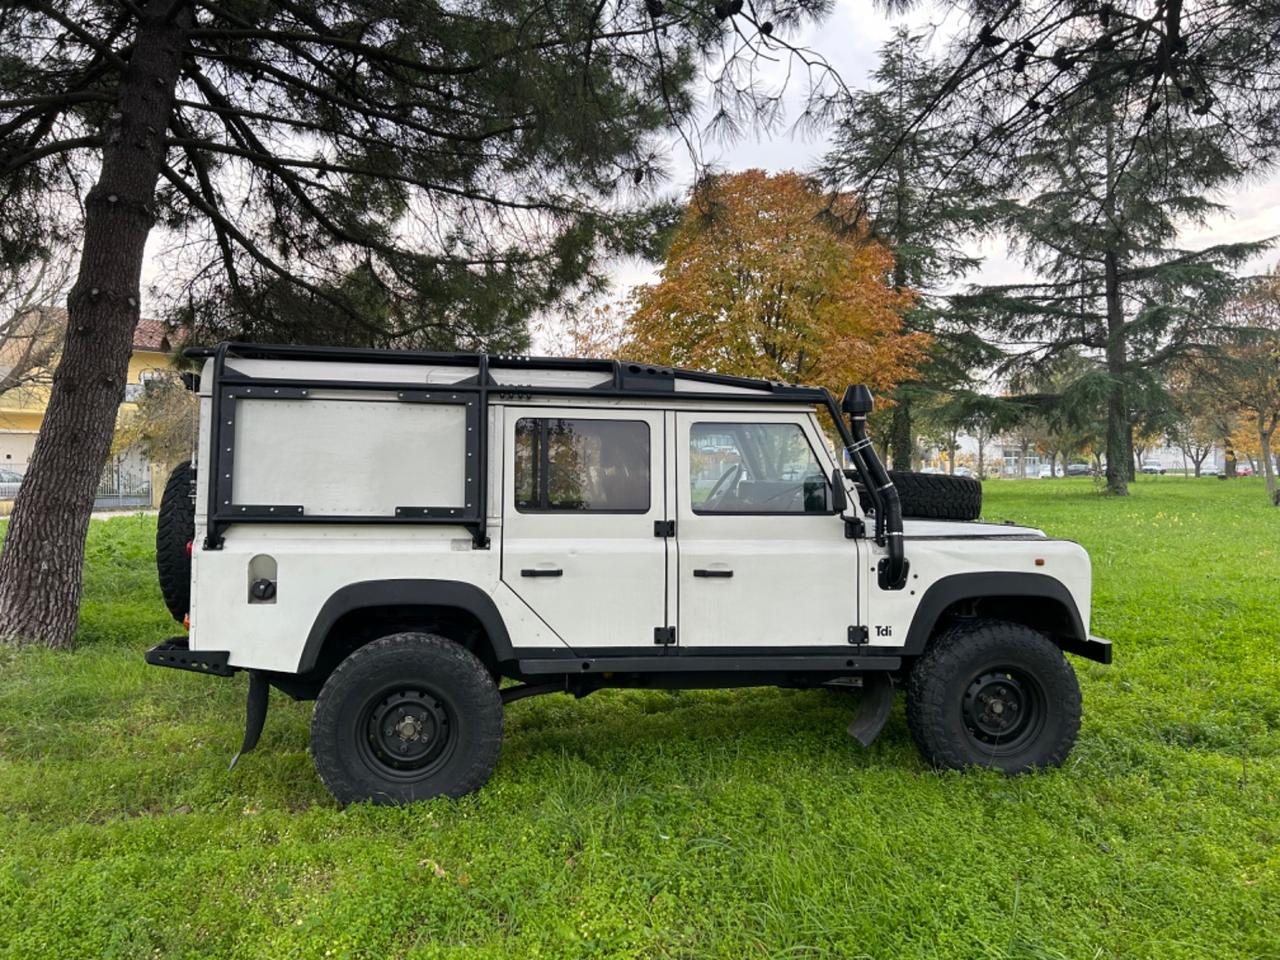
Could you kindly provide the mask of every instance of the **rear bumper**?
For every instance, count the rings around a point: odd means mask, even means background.
[[[1111,641],[1090,635],[1084,639],[1063,637],[1059,639],[1060,645],[1064,651],[1104,664],[1111,664],[1113,658]]]
[[[229,651],[190,651],[187,637],[173,637],[149,649],[144,656],[147,664],[225,677],[233,675],[239,669],[228,665]]]

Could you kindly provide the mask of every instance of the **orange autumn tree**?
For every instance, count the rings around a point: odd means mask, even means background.
[[[928,342],[926,335],[904,332],[901,317],[912,297],[891,287],[892,253],[856,223],[853,197],[823,193],[811,179],[792,172],[770,176],[759,169],[708,178],[697,189],[676,232],[658,282],[633,290],[633,311],[627,323],[627,353],[645,361],[783,381],[822,384],[838,392],[850,382],[864,382],[881,395],[914,372]]]

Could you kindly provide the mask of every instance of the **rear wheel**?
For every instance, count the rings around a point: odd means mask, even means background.
[[[502,737],[502,703],[495,683],[481,661],[465,648],[444,637],[423,633],[401,633],[384,637],[356,650],[335,669],[319,693],[311,729],[311,747],[318,774],[339,803],[369,801],[379,804],[406,803],[442,795],[458,797],[480,788],[488,779],[496,763]]]
[[[984,765],[1011,774],[1062,764],[1074,744],[1080,724],[1081,700],[1077,677],[1060,649],[1041,633],[1023,625],[999,621],[982,620],[956,625],[938,637],[912,669],[907,688],[907,718],[911,733],[923,755],[936,766],[954,769]]]

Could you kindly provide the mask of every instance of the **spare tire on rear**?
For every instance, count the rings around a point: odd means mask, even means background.
[[[888,475],[898,492],[904,517],[962,521],[977,520],[981,513],[982,499],[982,485],[977,479],[947,475],[891,470]],[[863,510],[871,509],[872,504],[869,496],[864,490],[858,490]]]
[[[165,486],[159,510],[156,538],[156,560],[158,577],[164,601],[173,618],[181,623],[190,609],[190,591],[191,569],[190,544],[194,538],[195,512],[192,494],[194,472],[189,461],[178,464],[170,474]]]

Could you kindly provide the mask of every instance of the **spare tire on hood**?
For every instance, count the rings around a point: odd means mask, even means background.
[[[191,548],[195,526],[195,510],[193,496],[194,471],[189,461],[177,465],[169,476],[163,492],[157,523],[156,544],[156,560],[158,577],[164,601],[174,619],[181,622],[190,610]]]
[[[898,492],[904,518],[914,518],[968,521],[978,519],[981,514],[982,500],[982,485],[977,479],[947,475],[891,470],[888,475]],[[869,510],[873,505],[869,495],[860,488],[859,495],[863,510]]]

